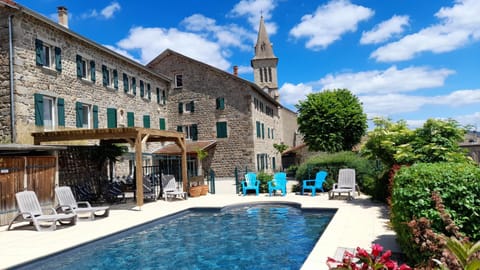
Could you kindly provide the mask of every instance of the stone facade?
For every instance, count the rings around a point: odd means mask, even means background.
[[[91,129],[98,116],[98,128],[107,128],[107,109],[115,109],[116,126],[127,126],[127,115],[133,113],[134,126],[144,127],[144,122],[150,118],[150,128],[159,128],[161,118],[167,119],[167,105],[162,100],[168,96],[170,88],[170,80],[147,69],[143,66],[80,36],[59,25],[37,16],[5,7],[0,7],[1,17],[5,18],[12,13],[13,17],[14,84],[16,143],[33,143],[30,132],[77,128],[79,111],[76,106],[79,102],[90,111],[85,121]],[[5,20],[1,19],[0,73],[1,83],[0,87],[1,141],[10,141],[10,116],[8,52],[8,28]],[[50,128],[38,123],[35,106],[35,95],[51,98],[53,102],[53,123]],[[60,48],[61,70],[57,70],[57,65],[45,66],[38,65],[36,61],[38,39],[45,46],[51,46],[50,55]],[[81,78],[77,74],[79,56],[84,60],[87,66],[85,78]],[[103,81],[103,65],[108,69],[110,80],[105,87]],[[129,91],[124,90],[123,73],[129,80]],[[136,94],[134,95],[130,85],[133,77],[136,81]],[[59,123],[61,116],[61,106],[64,111],[64,124]],[[139,96],[141,83],[144,89],[144,97]],[[117,76],[117,84],[112,79]],[[147,93],[150,86],[150,99]],[[92,70],[96,77],[92,79]],[[160,100],[157,99],[157,94],[161,95]]]
[[[232,176],[236,167],[242,170],[246,167],[254,171],[263,169],[271,172],[275,168],[279,168],[280,162],[280,155],[276,153],[273,144],[281,141],[281,132],[279,114],[279,105],[268,94],[264,93],[254,84],[238,77],[175,52],[171,50],[167,50],[149,64],[149,68],[173,78],[182,77],[182,87],[174,87],[170,94],[168,106],[168,129],[176,131],[178,126],[182,126],[185,133],[185,126],[196,125],[197,140],[208,140],[213,139],[217,141],[212,163],[212,168],[219,177]],[[226,122],[227,133],[225,138],[218,138],[217,122]],[[264,167],[259,167],[259,158],[261,154],[265,154]],[[187,111],[185,105],[193,102],[195,111]],[[223,109],[217,109],[217,99],[223,99]],[[257,134],[257,122],[260,122],[260,133],[263,125],[263,134]],[[183,106],[183,112],[179,112],[179,106]],[[275,161],[275,166],[271,163]],[[267,116],[267,107],[269,108]]]

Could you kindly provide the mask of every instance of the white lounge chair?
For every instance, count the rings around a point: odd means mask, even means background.
[[[348,194],[348,199],[353,199],[355,196],[356,182],[355,177],[355,170],[353,169],[340,169],[339,171],[338,178],[338,182],[333,185],[333,189],[329,192],[329,199],[333,199],[336,193],[340,196],[343,192]]]
[[[7,230],[12,230],[12,225],[16,222],[22,222],[26,221],[34,225],[37,231],[50,230],[55,230],[57,221],[64,225],[75,225],[76,223],[77,216],[75,213],[71,213],[65,214],[66,213],[58,214],[52,207],[51,210],[52,214],[43,214],[43,212],[35,192],[31,191],[24,191],[16,193],[16,198],[17,204],[19,208],[19,213],[15,217],[10,223]],[[51,223],[47,228],[48,229],[44,229],[46,223]]]
[[[177,186],[175,178],[173,175],[166,175],[162,174],[162,187],[163,191],[162,195],[163,197],[166,201],[170,198],[175,198],[179,197],[185,199],[186,201],[187,197],[187,193],[177,188]]]
[[[61,186],[55,188],[55,192],[59,205],[56,209],[57,211],[60,210],[63,212],[68,212],[70,211],[78,215],[76,217],[83,217],[83,214],[87,213],[90,220],[96,219],[94,217],[107,217],[109,214],[109,206],[92,207],[88,201],[83,201],[77,202],[74,196],[70,187],[68,186]],[[98,215],[96,212],[104,212]]]

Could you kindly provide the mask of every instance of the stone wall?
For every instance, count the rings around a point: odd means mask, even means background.
[[[9,15],[4,8],[0,8],[0,76],[0,143],[11,143],[10,101],[10,97],[9,62],[8,23],[7,19]]]
[[[167,106],[157,103],[156,88],[169,91],[170,87],[169,81],[138,64],[67,30],[53,23],[54,25],[49,24],[23,13],[17,13],[14,18],[14,51],[15,87],[17,138],[17,143],[33,143],[30,133],[36,131],[44,131],[44,127],[35,126],[34,94],[36,93],[51,97],[64,99],[65,117],[65,127],[56,126],[55,129],[67,129],[76,128],[76,115],[75,106],[76,102],[98,106],[98,118],[99,128],[107,128],[107,108],[115,108],[117,112],[117,126],[127,125],[127,112],[134,112],[135,126],[143,127],[143,115],[150,115],[150,128],[159,128],[159,118],[167,118]],[[60,73],[54,69],[36,66],[35,43],[36,38],[61,49],[62,60],[62,69]],[[78,78],[76,59],[77,54],[95,62],[95,74],[96,80]],[[116,69],[118,73],[118,89],[103,86],[102,79],[102,64],[112,69]],[[137,87],[135,96],[131,90],[125,94],[123,84],[123,72],[136,79]],[[149,83],[151,87],[151,99],[140,97],[140,80],[145,81],[145,94],[147,90],[146,84]]]
[[[172,89],[168,109],[168,129],[175,131],[178,125],[185,125],[198,124],[198,140],[217,140],[217,146],[212,158],[212,168],[218,177],[233,176],[235,167],[243,169],[246,165],[250,170],[256,170],[256,153],[268,153],[274,156],[273,140],[260,140],[256,138],[255,121],[262,120],[266,125],[280,131],[278,124],[278,114],[276,106],[264,97],[253,90],[251,83],[228,73],[173,52],[168,52],[151,62],[148,66],[161,73],[174,78],[176,74],[182,74],[183,82],[183,87]],[[275,117],[268,117],[264,114],[259,114],[253,110],[253,95],[262,100],[274,109]],[[228,138],[216,138],[216,124],[219,120],[227,122]],[[188,112],[179,113],[178,102],[187,103],[194,100],[194,113]],[[216,101],[218,97],[223,97],[225,102],[225,110],[216,110]],[[278,138],[282,137],[278,133]]]
[[[294,147],[299,145],[303,143],[302,136],[300,136],[297,132],[298,128],[297,117],[296,113],[284,108],[283,107],[280,111],[280,115],[282,126],[282,136],[283,134],[282,141],[283,143],[290,147]]]

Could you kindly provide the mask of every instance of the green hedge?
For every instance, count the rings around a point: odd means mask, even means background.
[[[412,239],[412,232],[406,224],[414,218],[427,217],[432,223],[432,227],[435,231],[445,233],[444,224],[435,208],[435,204],[431,199],[432,191],[437,191],[442,198],[446,210],[451,216],[462,232],[474,242],[480,240],[480,168],[475,165],[460,163],[420,163],[407,167],[402,167],[395,176],[392,194],[392,224],[397,234],[398,241],[403,251],[412,262],[419,263],[424,262],[429,259],[427,254],[421,252]]]
[[[315,176],[318,171],[323,170],[328,172],[326,184],[323,186],[327,190],[331,189],[332,185],[337,182],[338,174],[339,169],[346,168],[352,168],[356,170],[356,181],[362,191],[364,191],[364,183],[372,182],[376,173],[373,162],[368,160],[353,152],[339,152],[337,153],[323,153],[317,156],[311,158],[301,165],[298,168],[296,172],[296,178],[299,182],[296,189],[297,192],[302,185],[302,181],[308,179],[315,179]]]

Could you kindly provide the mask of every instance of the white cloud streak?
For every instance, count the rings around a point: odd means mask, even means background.
[[[237,17],[246,16],[248,21],[252,28],[256,31],[258,30],[258,25],[260,20],[260,16],[264,16],[265,24],[268,34],[272,35],[276,34],[278,28],[276,24],[272,22],[268,22],[272,17],[272,11],[276,8],[277,4],[277,0],[242,0],[234,6],[229,15],[233,17]]]
[[[124,39],[118,42],[117,45],[120,49],[127,50],[140,50],[140,62],[144,64],[150,61],[166,49],[170,48],[178,52],[221,69],[225,70],[230,67],[230,63],[223,57],[222,49],[218,44],[207,39],[197,34],[180,31],[174,28],[169,29],[159,28],[152,28],[136,27],[131,29],[128,36]]]
[[[391,18],[378,24],[371,30],[363,33],[360,42],[362,44],[375,44],[383,42],[389,39],[395,35],[401,34],[404,30],[405,27],[409,25],[409,16],[400,16],[396,15]]]
[[[456,73],[452,70],[446,69],[433,69],[426,67],[410,67],[403,69],[398,69],[395,65],[385,70],[376,70],[354,73],[342,73],[333,75],[329,74],[317,82],[323,89],[347,88],[355,94],[378,93],[384,93],[407,92],[422,89],[443,86],[446,79],[449,75]]]
[[[314,13],[305,15],[301,18],[301,22],[290,30],[290,35],[297,39],[306,38],[307,40],[305,47],[314,50],[319,50],[324,49],[334,42],[340,39],[342,35],[348,32],[355,32],[359,23],[372,17],[374,13],[374,11],[368,8],[353,4],[346,0],[333,0],[328,3],[318,7]]]
[[[117,2],[112,2],[112,3],[104,8],[99,12],[95,9],[92,10],[86,13],[83,13],[80,17],[83,19],[93,18],[104,19],[110,19],[114,17],[115,13],[121,10],[121,5]]]
[[[440,21],[439,23],[425,28],[416,33],[408,35],[398,41],[387,44],[379,48],[369,56],[380,62],[385,62],[402,61],[411,59],[423,52],[442,53],[449,52],[461,47],[472,41],[476,41],[480,39],[480,16],[477,15],[480,13],[480,1],[476,0],[456,0],[454,6],[441,8],[435,15]]]

